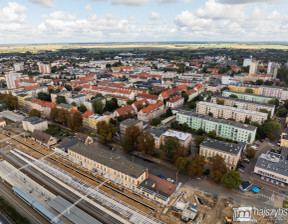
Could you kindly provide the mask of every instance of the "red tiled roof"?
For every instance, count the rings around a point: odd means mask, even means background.
[[[125,113],[132,112],[132,114],[134,110],[132,106],[130,105],[128,105],[117,109],[116,112],[120,115],[118,116],[122,115],[127,114]]]
[[[143,93],[139,93],[138,95],[137,93],[137,97],[146,99],[157,100],[158,98],[158,96],[156,95],[147,94]]]
[[[93,114],[95,114],[91,111],[87,110],[86,112],[82,114],[83,119],[84,118],[87,118]]]
[[[168,102],[174,103],[175,102],[179,100],[183,99],[183,97],[178,95],[179,96],[175,96],[171,98]]]
[[[34,98],[32,101],[32,103],[35,103],[44,107],[50,107],[52,109],[57,107],[57,105],[55,103],[44,101]]]
[[[24,90],[28,90],[35,89],[40,87],[40,85],[36,85],[34,86],[30,86],[24,87]]]
[[[142,109],[141,112],[149,114],[154,112],[162,105],[164,105],[163,101],[159,101],[155,104],[152,104],[148,106],[147,107]]]
[[[4,122],[6,121],[2,118],[0,118],[0,122]]]

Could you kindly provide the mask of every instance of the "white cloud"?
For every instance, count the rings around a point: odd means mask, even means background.
[[[89,0],[91,1],[98,2],[102,2],[107,1],[112,3],[113,4],[118,4],[125,5],[136,6],[145,5],[149,3],[155,2],[160,3],[174,3],[183,1],[184,2],[190,2],[190,0]]]
[[[76,19],[76,16],[73,15],[67,12],[63,11],[55,11],[50,14],[50,18],[54,20],[72,20]]]
[[[152,11],[150,14],[149,18],[152,20],[160,20],[161,18],[160,14],[156,12]]]
[[[23,12],[27,9],[25,7],[15,2],[9,2],[7,7],[2,8],[0,12],[0,22],[5,22],[22,23],[26,20],[26,16]]]
[[[89,4],[87,4],[84,9],[88,11],[91,11],[92,10],[92,6]]]
[[[286,1],[284,0],[217,0],[217,2],[227,4],[244,4],[259,3],[274,3],[272,4],[282,2]]]
[[[44,7],[50,7],[48,8],[54,7],[55,3],[54,0],[27,0],[32,3],[38,4]]]
[[[206,18],[221,19],[236,18],[240,18],[245,17],[245,13],[244,12],[245,6],[243,5],[229,5],[221,4],[214,1],[216,0],[208,0],[203,7],[198,8],[196,11],[196,15],[200,17]]]

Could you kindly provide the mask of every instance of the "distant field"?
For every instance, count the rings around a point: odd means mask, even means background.
[[[55,51],[63,49],[93,49],[94,51],[103,50],[131,50],[137,48],[149,50],[158,49],[185,49],[218,48],[241,49],[273,49],[288,50],[288,43],[279,44],[255,43],[212,43],[186,44],[152,43],[134,43],[128,44],[122,43],[116,44],[54,44],[32,45],[28,45],[0,46],[0,53],[24,53],[28,51],[32,53],[38,53],[42,51]]]

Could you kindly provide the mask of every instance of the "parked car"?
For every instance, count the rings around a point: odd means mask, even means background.
[[[240,167],[236,170],[238,170],[240,172],[244,173],[244,169]]]
[[[263,190],[263,187],[261,185],[257,185],[255,186],[261,190]]]
[[[256,141],[255,144],[255,145],[259,146],[261,144],[260,141]]]
[[[278,192],[282,193],[280,194],[284,194],[287,195],[288,193],[286,191],[282,190]]]
[[[164,179],[164,176],[161,174],[156,175],[160,178]]]
[[[248,158],[244,158],[243,161],[249,164],[250,160]]]
[[[168,178],[166,180],[172,183],[176,182],[173,180],[174,179]]]

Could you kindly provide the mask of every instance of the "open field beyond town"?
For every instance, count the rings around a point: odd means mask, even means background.
[[[0,53],[26,53],[24,52],[38,53],[42,51],[55,51],[67,49],[90,49],[102,51],[105,50],[116,50],[114,49],[129,50],[139,48],[148,50],[159,49],[171,49],[186,50],[212,48],[217,48],[246,49],[271,49],[288,50],[288,43],[250,43],[246,42],[240,43],[234,43],[230,42],[226,43],[214,43],[210,42],[206,43],[168,43],[162,42],[164,43],[103,43],[95,44],[97,43],[85,44],[55,44],[23,45],[5,45],[0,46]]]

